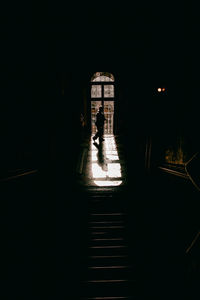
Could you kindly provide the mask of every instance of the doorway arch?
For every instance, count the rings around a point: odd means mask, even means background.
[[[114,132],[114,112],[115,90],[115,79],[113,75],[113,74],[106,72],[98,72],[94,73],[91,79],[91,91],[90,95],[91,101],[91,133],[95,135],[96,129],[95,122],[96,118],[96,114],[100,106],[102,106],[104,110],[104,114],[106,119],[104,126],[104,134],[107,135],[112,135]]]

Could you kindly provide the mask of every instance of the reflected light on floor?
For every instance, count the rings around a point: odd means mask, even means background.
[[[96,181],[95,179],[94,183],[99,186],[118,186],[123,182],[121,181],[113,181],[109,180],[105,181]]]
[[[92,166],[91,168],[92,172],[92,176],[94,180],[94,183],[98,186],[119,186],[122,182],[121,166],[119,160],[119,158],[116,146],[115,139],[113,135],[106,135],[104,138],[105,140],[102,145],[102,149],[98,149],[93,143],[91,139],[91,154]]]

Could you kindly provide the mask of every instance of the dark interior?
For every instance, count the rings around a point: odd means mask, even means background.
[[[8,7],[2,15],[1,54],[1,113],[0,181],[1,225],[2,299],[160,299],[198,299],[200,274],[199,213],[200,180],[199,135],[199,21],[196,8],[174,7],[163,5],[141,4],[105,3],[51,3],[46,4]],[[105,191],[97,188],[92,191],[80,185],[80,175],[76,172],[83,141],[89,142],[91,133],[90,122],[90,93],[91,79],[95,72],[109,72],[114,75],[116,98],[114,132],[123,148],[127,182],[123,188],[112,188]],[[125,219],[130,271],[130,281],[124,294],[125,287],[113,282],[114,296],[105,283],[99,292],[99,286],[82,283],[88,278],[87,264],[88,254],[88,226],[89,214],[94,209],[117,209],[126,213]],[[79,120],[82,112],[86,120],[86,126],[82,127]],[[166,88],[161,93],[157,88]]]

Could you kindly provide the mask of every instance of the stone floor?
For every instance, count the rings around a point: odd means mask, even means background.
[[[112,187],[122,186],[126,185],[127,181],[126,166],[124,158],[123,149],[122,145],[119,142],[118,138],[113,135],[105,135],[103,143],[93,142],[92,136],[84,145],[82,149],[80,156],[79,164],[77,168],[79,170],[80,178],[80,184],[90,187],[109,187],[114,188]]]

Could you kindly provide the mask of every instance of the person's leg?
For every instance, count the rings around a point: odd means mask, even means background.
[[[103,136],[103,128],[100,128],[99,131],[99,140],[100,142],[104,141]]]
[[[97,127],[97,131],[93,138],[94,142],[99,136],[99,129]]]

